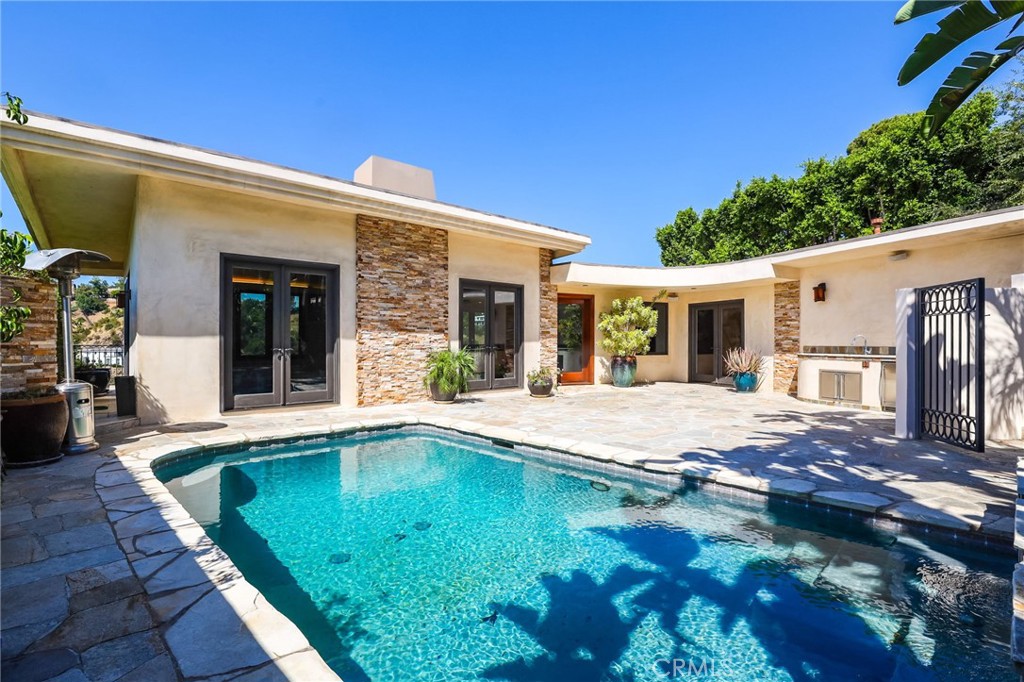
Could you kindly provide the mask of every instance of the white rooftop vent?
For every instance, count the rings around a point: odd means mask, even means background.
[[[435,200],[436,196],[432,171],[397,161],[377,156],[371,156],[355,170],[353,179],[357,183],[421,198]]]

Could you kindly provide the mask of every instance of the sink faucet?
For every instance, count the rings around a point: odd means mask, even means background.
[[[851,340],[851,345],[855,345],[858,338],[863,340],[863,354],[870,354],[870,350],[869,350],[866,337],[862,333],[854,336]]]

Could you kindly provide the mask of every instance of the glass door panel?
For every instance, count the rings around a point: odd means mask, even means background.
[[[464,286],[461,291],[460,310],[460,348],[468,350],[473,356],[476,362],[476,370],[469,382],[471,391],[489,387],[488,379],[487,306],[488,293],[486,287]]]
[[[724,305],[720,308],[721,326],[721,341],[718,355],[719,365],[716,376],[721,377],[728,375],[724,362],[724,354],[731,349],[743,346],[743,311],[742,306],[730,305]]]
[[[280,384],[276,371],[278,336],[275,324],[275,287],[278,272],[271,268],[232,266],[230,274],[230,292],[232,313],[229,356],[231,389],[235,405],[246,406],[280,403]]]
[[[716,377],[715,324],[716,317],[714,308],[698,308],[693,316],[694,332],[694,358],[693,379],[699,381],[714,381]]]
[[[559,303],[558,308],[558,367],[562,372],[571,374],[580,373],[583,369],[582,317],[583,309],[582,303]]]
[[[327,399],[329,388],[328,360],[329,356],[329,326],[327,302],[328,278],[326,274],[289,271],[289,301],[288,330],[289,344],[284,351],[287,355],[288,375],[286,402],[291,403],[318,401]]]
[[[520,383],[519,370],[518,297],[518,292],[513,289],[503,289],[495,287],[492,291],[491,318],[491,340],[489,344],[493,349],[493,376],[492,387],[517,387]]]

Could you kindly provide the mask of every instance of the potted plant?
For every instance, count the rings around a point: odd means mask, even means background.
[[[542,367],[527,374],[527,383],[530,394],[534,397],[550,397],[555,383],[555,374],[549,367]]]
[[[0,417],[4,421],[0,433],[0,445],[5,463],[13,467],[39,465],[59,460],[62,456],[60,449],[68,426],[69,414],[65,397],[51,388],[41,392],[12,393],[5,396],[0,404]],[[0,307],[0,342],[10,343],[24,332],[25,321],[31,314],[31,309],[20,304],[22,295],[15,282],[20,278],[44,276],[24,271],[23,267],[29,244],[28,238],[21,234],[0,229],[0,273],[3,277],[4,302]]]
[[[6,465],[13,468],[43,465],[58,461],[63,455],[60,450],[67,430],[69,415],[66,398],[52,387],[41,391],[11,393],[4,396],[0,408],[4,426],[0,430],[0,445],[3,451]]]
[[[635,379],[637,364],[636,356],[648,354],[651,339],[656,335],[658,314],[654,307],[646,304],[641,296],[613,300],[610,312],[602,312],[597,326],[603,336],[601,343],[604,350],[611,355],[611,374],[613,386],[628,387],[632,385]],[[663,292],[653,299],[658,300],[663,296]]]
[[[764,358],[757,352],[744,348],[737,347],[727,350],[723,357],[727,373],[733,377],[734,387],[739,392],[754,392],[758,386],[759,376],[764,364]]]
[[[469,378],[477,372],[476,359],[470,351],[463,349],[456,351],[446,349],[432,352],[428,355],[426,367],[427,373],[424,379],[424,384],[429,390],[434,401],[438,403],[452,403],[459,393],[467,391]]]

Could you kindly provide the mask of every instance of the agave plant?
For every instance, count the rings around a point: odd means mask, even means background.
[[[938,24],[938,32],[925,34],[898,74],[898,84],[902,86],[910,82],[960,45],[982,32],[1005,22],[1013,22],[1006,36],[995,48],[996,52],[975,51],[953,70],[934,96],[925,114],[922,131],[927,135],[937,131],[955,110],[996,70],[1019,54],[1024,54],[1024,35],[1012,35],[1024,25],[1024,1],[1019,0],[908,0],[895,17],[895,23],[899,24],[929,13],[949,8],[954,8]]]
[[[729,349],[725,352],[723,359],[728,375],[751,374],[759,374],[763,367],[764,363],[764,359],[758,352],[744,348],[737,347]]]
[[[428,388],[433,384],[441,394],[457,394],[468,390],[469,377],[476,373],[477,369],[475,356],[467,350],[463,349],[456,351],[446,349],[431,352],[428,356],[426,366],[427,372],[424,378],[424,386]]]

